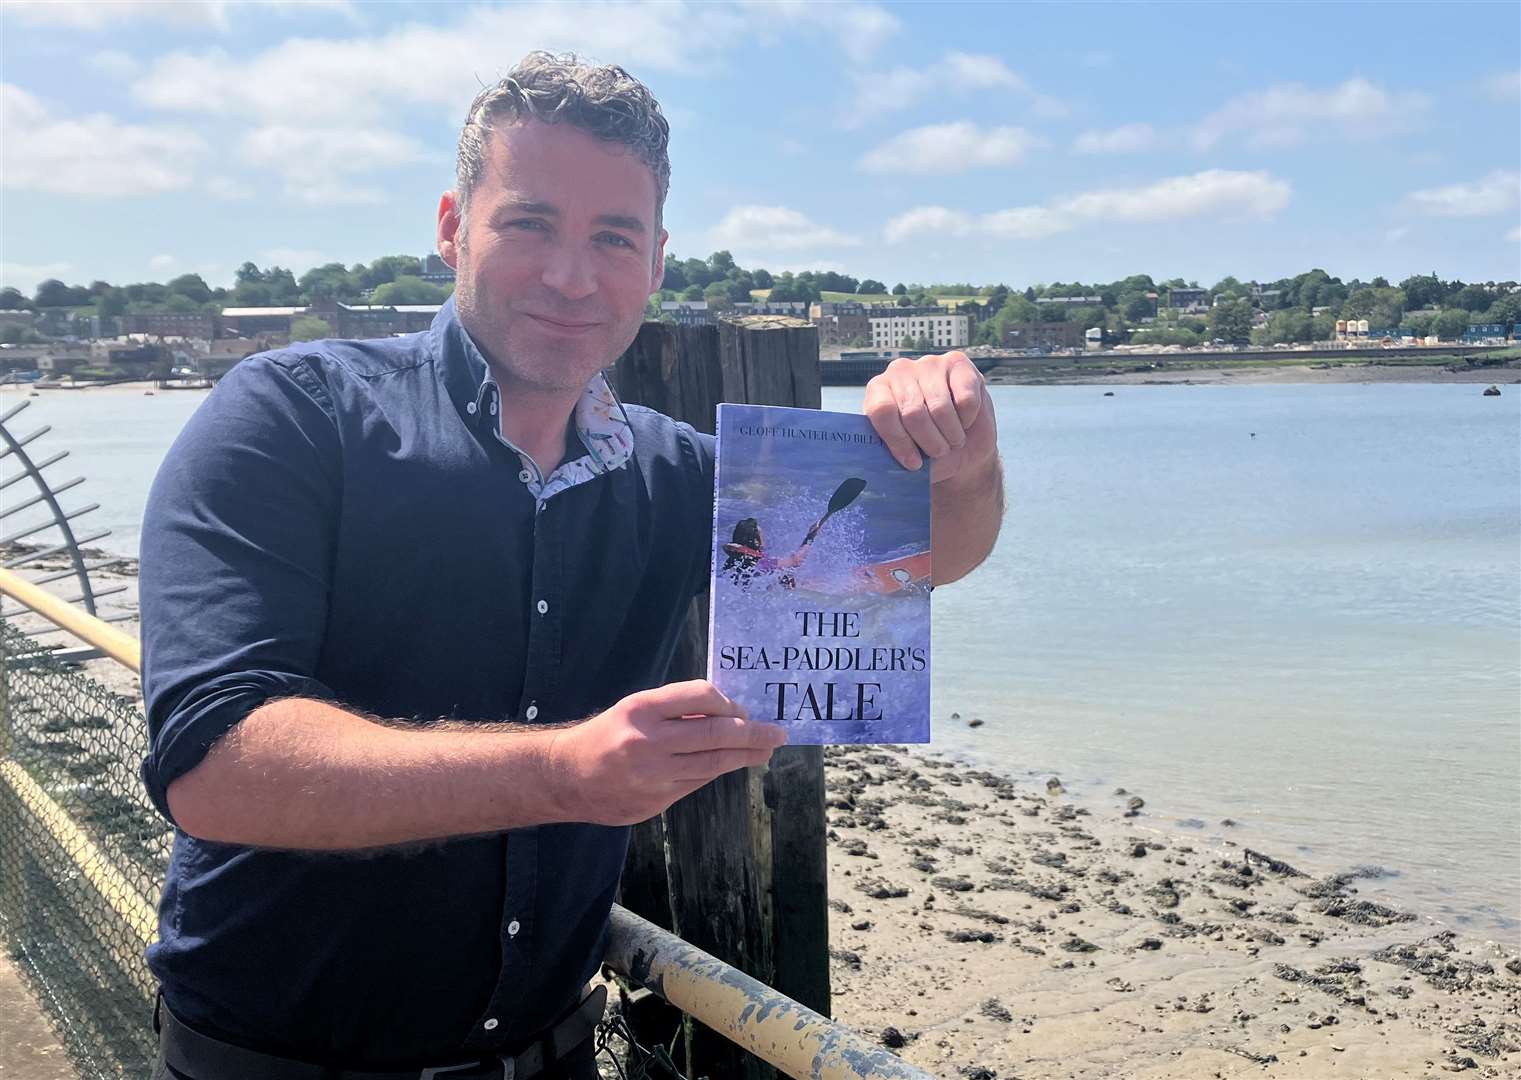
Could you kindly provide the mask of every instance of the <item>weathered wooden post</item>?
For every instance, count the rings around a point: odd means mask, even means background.
[[[824,1015],[830,1015],[823,758],[819,747],[785,747],[774,756],[770,767],[729,774],[673,806],[660,820],[636,828],[624,877],[623,904]],[[648,322],[615,368],[614,383],[624,401],[648,405],[711,434],[719,401],[818,408],[821,401],[817,330],[801,320],[763,316],[686,329]],[[771,1080],[776,1072],[699,1023],[687,1023],[687,1073],[692,1077]],[[670,677],[680,679],[705,675],[707,644],[707,595],[695,601]]]

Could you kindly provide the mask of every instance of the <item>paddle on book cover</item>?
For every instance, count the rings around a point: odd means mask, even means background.
[[[784,724],[792,744],[921,743],[930,739],[930,470],[907,471],[895,461],[865,416],[778,407],[723,404],[718,406],[714,552],[708,678],[726,694],[745,705],[753,719]]]

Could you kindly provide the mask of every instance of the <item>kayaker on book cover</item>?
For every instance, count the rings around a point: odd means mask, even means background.
[[[809,530],[797,550],[790,555],[772,556],[765,553],[763,532],[758,520],[753,517],[742,518],[734,526],[730,541],[724,544],[725,561],[720,571],[742,588],[748,588],[756,579],[776,576],[777,583],[784,589],[795,589],[798,583],[794,570],[801,566],[824,525],[832,516],[852,504],[867,486],[863,479],[851,477],[842,482],[832,495],[825,513]],[[921,552],[909,556],[857,568],[852,587],[869,592],[891,592],[922,584],[927,587],[930,571],[929,552]]]

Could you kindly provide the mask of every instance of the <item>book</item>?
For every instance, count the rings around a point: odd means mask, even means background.
[[[930,737],[930,683],[931,499],[928,467],[911,472],[898,464],[864,415],[721,403],[718,407],[708,679],[746,708],[753,719],[781,723],[795,745],[928,742]]]

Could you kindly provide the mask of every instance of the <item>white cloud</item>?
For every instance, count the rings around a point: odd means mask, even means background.
[[[4,187],[102,199],[185,189],[192,183],[194,167],[207,151],[204,141],[194,133],[173,128],[126,124],[102,113],[72,118],[54,116],[40,100],[13,84],[0,84],[0,161]]]
[[[94,54],[86,61],[89,66],[110,78],[123,81],[135,76],[141,69],[141,64],[137,59],[122,51],[107,49]]]
[[[222,176],[215,176],[208,179],[202,186],[212,197],[225,201],[239,201],[251,198],[254,193],[251,187],[233,178]]]
[[[1515,103],[1521,96],[1521,69],[1494,75],[1484,81],[1484,90],[1489,97],[1503,103]]]
[[[270,124],[250,131],[239,141],[239,157],[250,164],[273,169],[283,176],[287,193],[306,203],[383,202],[380,192],[369,188],[356,188],[342,179],[342,174],[374,172],[424,158],[423,147],[407,136],[377,129],[335,127],[324,130]]]
[[[732,208],[710,232],[710,241],[715,248],[750,251],[791,251],[819,249],[854,245],[859,242],[857,238],[817,224],[800,212],[789,208],[747,205]]]
[[[1509,231],[1506,235],[1506,239],[1513,243],[1521,242],[1521,225]]]
[[[820,4],[803,0],[752,0],[744,6],[753,11],[761,28],[772,22],[780,15],[785,16],[797,27],[817,29],[830,36],[854,63],[865,63],[890,39],[902,31],[902,22],[887,9],[874,4],[862,3],[842,3]]]
[[[871,118],[919,104],[938,103],[948,94],[964,95],[991,90],[1011,91],[1028,100],[1034,113],[1044,117],[1065,116],[1068,107],[1057,99],[1035,93],[1023,77],[1009,68],[1002,59],[992,55],[953,51],[946,52],[937,62],[915,67],[902,66],[886,71],[858,71],[851,74],[854,92],[844,111],[844,124],[854,127]]]
[[[869,172],[955,173],[974,168],[1017,164],[1032,150],[1046,146],[1045,140],[1020,128],[1002,127],[982,129],[967,120],[918,128],[900,133],[867,153],[860,161],[860,167]]]
[[[854,126],[875,115],[901,110],[926,99],[933,89],[933,78],[921,70],[905,66],[882,72],[859,72],[852,75],[856,91],[844,117],[844,123]]]
[[[1513,210],[1521,198],[1521,173],[1505,170],[1494,170],[1472,183],[1459,183],[1411,192],[1404,198],[1405,205],[1413,212],[1435,217],[1482,217],[1499,215]]]
[[[348,0],[6,0],[6,13],[29,23],[94,31],[129,22],[160,22],[183,28],[228,31],[231,27],[231,14],[238,8],[257,8],[261,14],[294,10],[328,9],[351,15],[354,7]]]
[[[979,223],[980,227],[994,235],[1015,239],[1038,239],[1064,232],[1074,227],[1074,223],[1056,210],[1042,206],[1027,206],[994,212],[984,216]]]
[[[982,234],[1014,239],[1037,239],[1070,231],[1086,224],[1107,223],[1119,224],[1190,219],[1268,218],[1287,205],[1292,191],[1289,183],[1262,172],[1211,170],[1191,175],[1168,178],[1143,187],[1097,190],[1055,199],[1046,204],[1017,207],[973,217],[962,212],[934,206],[916,208],[889,221],[885,238],[898,243],[921,234],[964,236]]]
[[[4,261],[0,263],[0,286],[15,287],[28,294],[33,293],[38,285],[44,280],[60,278],[74,268],[70,262],[58,261],[41,264],[33,264]]]
[[[408,22],[378,34],[341,39],[293,37],[251,56],[216,48],[175,52],[158,60],[132,89],[139,103],[162,109],[246,117],[269,124],[335,125],[394,115],[398,107],[419,106],[445,110],[457,118],[482,86],[498,78],[530,49],[573,50],[591,57],[611,57],[637,73],[692,73],[719,69],[730,50],[753,45],[758,36],[803,32],[822,33],[830,26],[858,26],[865,37],[875,41],[898,25],[894,17],[869,5],[738,5],[662,3],[651,0],[614,0],[594,5],[570,5],[540,1],[520,4],[439,9],[460,13],[447,23]],[[827,39],[846,49],[860,47],[858,39],[831,33]],[[806,17],[817,7],[820,18]]]
[[[1157,147],[1159,135],[1151,125],[1143,123],[1133,123],[1107,130],[1089,130],[1078,135],[1073,144],[1073,151],[1080,154],[1101,155],[1137,153]]]
[[[884,234],[888,242],[897,243],[919,234],[963,236],[972,230],[973,220],[969,214],[939,206],[926,206],[913,209],[889,221]]]
[[[1261,171],[1246,172],[1215,169],[1191,175],[1170,178],[1139,188],[1100,190],[1071,197],[1055,203],[1055,209],[1065,216],[1081,219],[1132,222],[1167,220],[1202,216],[1269,217],[1288,204],[1291,191],[1290,184]]]
[[[1038,94],[1033,97],[1031,105],[1031,111],[1037,118],[1051,120],[1059,120],[1070,116],[1073,110],[1067,102],[1049,95]]]
[[[1423,94],[1390,92],[1359,76],[1332,87],[1314,88],[1298,83],[1281,84],[1259,92],[1238,96],[1204,118],[1192,131],[1192,139],[1197,149],[1207,149],[1238,135],[1254,148],[1290,145],[1317,137],[1361,139],[1385,136],[1411,128],[1421,119],[1431,103]]]
[[[148,263],[149,269],[158,272],[163,272],[177,265],[178,261],[175,256],[168,254],[158,254],[149,259]]]
[[[971,54],[959,51],[949,51],[943,58],[942,65],[952,84],[961,89],[979,89],[1004,88],[1029,93],[1029,86],[1023,78],[1008,68],[1001,58],[984,54]]]

